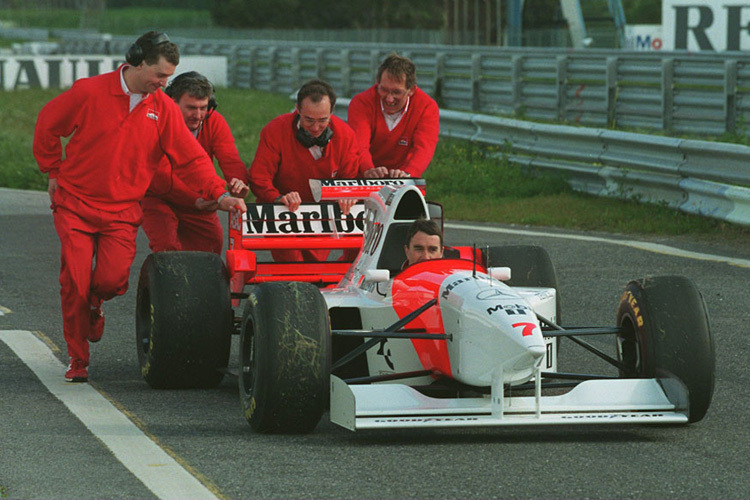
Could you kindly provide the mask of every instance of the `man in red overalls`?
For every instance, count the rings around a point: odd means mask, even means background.
[[[48,191],[51,199],[55,225],[61,242],[61,267],[60,278],[64,334],[71,362],[64,376],[68,382],[88,381],[89,343],[98,341],[103,334],[104,320],[101,308],[102,302],[127,292],[130,267],[136,253],[136,234],[143,215],[139,203],[145,194],[163,157],[168,156],[176,172],[188,186],[199,191],[206,200],[217,200],[220,210],[245,211],[244,200],[230,196],[205,152],[188,131],[177,105],[160,90],[174,72],[179,60],[179,51],[165,33],[149,32],[139,38],[130,48],[126,56],[127,63],[112,72],[76,81],[72,87],[49,102],[38,115],[34,138],[33,151],[41,171],[49,175]],[[64,158],[60,139],[69,136]]]
[[[215,201],[204,200],[198,191],[189,188],[174,172],[166,157],[141,205],[143,212],[143,228],[149,239],[150,248],[154,252],[187,250],[221,253],[223,242],[223,231],[216,213],[217,205]],[[225,119],[216,109],[217,105],[213,86],[206,77],[194,71],[181,74],[172,80],[164,92],[177,103],[188,129],[197,140],[212,160],[216,157],[233,196],[244,198],[249,190],[247,186],[247,170],[238,153],[233,136]]]
[[[360,171],[363,176],[371,178],[421,176],[433,158],[439,135],[439,109],[437,103],[416,85],[416,68],[411,60],[394,53],[385,58],[377,71],[377,84],[354,96],[348,106],[348,123],[355,132],[362,151]]]
[[[332,87],[322,80],[311,80],[303,85],[298,92],[296,110],[275,118],[262,129],[257,150],[249,171],[250,188],[260,203],[283,203],[292,212],[296,211],[303,202],[314,202],[309,183],[309,179],[347,179],[357,177],[359,166],[359,148],[353,131],[344,121],[333,115],[336,95]],[[272,252],[275,261],[319,261],[327,259],[328,250],[277,250]],[[346,215],[349,211],[355,200],[343,200],[338,203]]]

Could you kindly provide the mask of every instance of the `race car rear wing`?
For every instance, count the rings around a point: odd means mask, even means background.
[[[312,179],[309,181],[311,190],[315,201],[335,200],[344,199],[363,199],[368,197],[371,193],[376,192],[386,186],[389,186],[398,188],[408,186],[417,186],[423,196],[426,194],[426,183],[424,179],[416,178],[401,178],[399,179],[330,179],[316,180]]]
[[[247,204],[247,213],[230,217],[229,245],[226,256],[232,292],[239,293],[245,285],[271,281],[300,281],[316,283],[325,286],[338,283],[351,265],[353,258],[362,246],[364,223],[364,206],[360,204],[354,205],[348,214],[343,214],[338,203],[323,202],[303,204],[293,213],[281,204]],[[345,252],[340,260],[317,262],[273,262],[270,255],[258,252],[275,250],[341,250]]]
[[[235,305],[239,303],[238,297],[245,285],[271,281],[304,281],[326,286],[338,283],[351,266],[352,259],[362,247],[364,226],[364,205],[360,203],[353,206],[349,214],[343,214],[336,200],[351,199],[363,199],[387,186],[416,186],[424,195],[426,183],[423,179],[405,178],[401,179],[335,179],[309,180],[316,203],[305,203],[292,213],[284,204],[248,204],[246,214],[230,215],[228,248],[226,256],[231,290],[235,295]],[[339,260],[320,262],[275,262],[260,252],[276,250],[340,250],[344,252]],[[441,206],[435,209],[442,214]]]

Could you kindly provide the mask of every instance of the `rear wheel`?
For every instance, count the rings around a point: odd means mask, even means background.
[[[223,378],[230,351],[233,315],[231,305],[227,270],[218,255],[205,252],[159,252],[148,256],[141,269],[138,286],[136,316],[136,333],[139,362],[142,376],[152,388],[177,388],[212,387],[218,385]]]
[[[259,432],[306,433],[314,430],[328,404],[331,338],[327,306],[318,289],[311,284],[298,282],[273,282],[253,287],[247,300],[242,322],[240,346],[241,370],[239,380],[239,389],[245,417],[254,430]]]
[[[689,422],[696,422],[702,419],[709,408],[714,388],[715,356],[707,311],[702,296],[693,282],[683,276],[663,276],[632,281],[628,284],[620,300],[617,313],[617,323],[624,331],[617,338],[618,357],[625,367],[620,376],[646,378],[665,378],[676,377],[687,387],[689,395]]]

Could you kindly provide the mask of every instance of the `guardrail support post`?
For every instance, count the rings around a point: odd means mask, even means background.
[[[738,77],[737,60],[730,59],[725,61],[724,66],[724,101],[725,123],[725,131],[731,133],[735,133],[737,128],[737,111],[736,104],[737,82]]]
[[[474,112],[481,110],[480,88],[481,78],[481,54],[473,54],[471,57],[471,76],[472,88],[471,92],[472,98],[472,109]]]
[[[522,90],[523,76],[523,68],[524,56],[520,55],[513,55],[511,63],[511,69],[512,103],[514,114],[517,117],[522,116],[524,112],[523,107],[523,94]]]
[[[563,55],[559,55],[556,59],[556,113],[558,121],[565,121],[566,117],[567,99],[568,62],[567,56]]]
[[[318,48],[316,51],[315,60],[315,64],[316,78],[320,79],[324,79],[325,63],[325,54],[324,49]]]
[[[250,47],[249,50],[248,65],[249,63],[248,76],[248,83],[250,89],[256,89],[255,82],[257,63],[257,57],[258,47]]]
[[[370,72],[372,81],[375,81],[377,73],[380,63],[380,51],[376,49],[370,51]]]
[[[351,78],[350,51],[351,50],[345,49],[340,52],[341,80],[341,90],[342,95],[349,96],[351,95],[351,89],[352,85]]]
[[[269,58],[268,62],[269,68],[269,81],[268,83],[270,92],[278,92],[281,90],[278,88],[277,73],[278,71],[277,66],[278,52],[278,48],[274,46],[269,49]]]
[[[671,131],[673,127],[674,97],[674,58],[664,58],[662,61],[662,121],[663,119],[662,127],[664,131]]]
[[[228,59],[227,63],[228,67],[228,83],[227,81],[229,87],[239,87],[239,80],[238,73],[237,69],[239,65],[240,53],[240,45],[230,45],[228,52]]]
[[[606,63],[606,77],[607,93],[606,97],[607,119],[607,128],[614,128],[616,124],[616,108],[617,98],[618,56],[608,56]]]
[[[436,63],[434,80],[433,85],[433,97],[441,108],[444,107],[443,92],[443,82],[445,70],[445,53],[440,52],[436,54]]]
[[[290,84],[292,87],[292,91],[300,87],[302,83],[301,80],[301,72],[300,49],[297,47],[293,47],[290,52],[291,63],[290,74],[291,72],[290,79],[291,79]]]

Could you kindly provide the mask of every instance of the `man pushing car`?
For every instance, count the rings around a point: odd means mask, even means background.
[[[38,115],[34,138],[33,151],[40,169],[49,176],[49,192],[55,225],[61,244],[61,265],[60,278],[64,336],[67,343],[70,362],[64,378],[72,383],[88,381],[89,342],[98,342],[103,333],[104,319],[101,307],[103,302],[126,292],[131,265],[136,251],[136,234],[143,215],[139,203],[144,196],[163,157],[167,157],[180,177],[207,200],[217,200],[219,209],[233,212],[246,210],[244,201],[225,191],[225,183],[215,172],[212,162],[187,128],[176,104],[161,91],[179,63],[179,50],[166,34],[152,31],[140,37],[130,48],[126,56],[127,63],[112,72],[76,81],[71,88],[49,102]],[[60,139],[70,136],[64,156]]]

